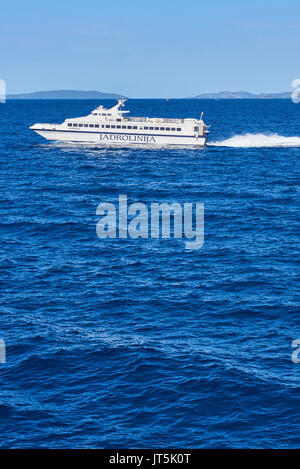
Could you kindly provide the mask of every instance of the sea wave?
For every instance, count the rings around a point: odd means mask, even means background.
[[[236,135],[230,138],[224,140],[211,142],[207,144],[210,146],[233,147],[242,148],[246,148],[273,147],[300,147],[300,137],[294,136],[288,137],[282,136],[276,133],[268,135],[260,133],[256,134],[247,133],[243,135]]]

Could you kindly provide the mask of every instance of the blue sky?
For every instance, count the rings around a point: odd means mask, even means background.
[[[8,93],[55,89],[95,90],[120,93],[132,97],[180,97],[193,96],[202,92],[211,92],[225,90],[245,90],[253,92],[273,92],[289,90],[292,79],[300,77],[299,58],[300,54],[300,0],[239,0],[138,0],[39,1],[12,1],[0,3],[0,77],[6,81]]]

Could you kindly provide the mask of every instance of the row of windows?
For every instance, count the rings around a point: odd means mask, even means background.
[[[163,127],[150,127],[146,126],[145,125],[144,130],[152,130],[169,131],[181,131],[181,128],[177,128]]]
[[[68,123],[68,127],[82,127],[97,128],[102,127],[100,128],[115,129],[126,129],[131,130],[131,129],[135,130],[139,127],[135,126],[125,125],[112,125],[106,124],[108,125],[101,124],[103,125],[95,124],[86,124]],[[140,127],[140,130],[146,130],[165,131],[181,131],[181,128],[160,127],[155,127],[143,126],[145,127]]]

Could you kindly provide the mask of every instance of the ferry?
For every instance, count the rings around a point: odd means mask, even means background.
[[[190,118],[184,119],[153,118],[143,117],[128,117],[129,111],[122,110],[126,99],[120,99],[116,105],[109,109],[104,108],[102,105],[98,107],[86,116],[67,119],[61,124],[41,123],[36,123],[29,128],[49,141],[60,141],[74,143],[89,143],[106,146],[110,146],[115,145],[124,147],[136,145],[149,146],[185,146],[204,147],[209,133],[208,128],[203,121],[203,112],[198,120]]]

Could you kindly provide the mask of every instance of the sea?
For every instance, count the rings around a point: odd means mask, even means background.
[[[60,123],[66,118],[87,115],[98,105],[113,106],[115,101],[81,100],[9,100],[0,106],[0,208],[1,214],[0,277],[1,284],[0,333],[0,448],[298,448],[300,443],[300,365],[296,349],[300,333],[297,267],[299,240],[297,233],[299,206],[300,106],[289,100],[129,100],[125,104],[134,116],[197,118],[204,112],[203,120],[211,126],[207,145],[204,149],[182,148],[116,148],[48,142],[28,128],[36,122]],[[95,231],[100,217],[96,212],[99,203],[117,204],[120,193],[127,195],[128,203],[204,203],[204,245],[199,249],[187,249],[183,239],[166,238],[99,238]]]

